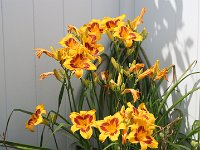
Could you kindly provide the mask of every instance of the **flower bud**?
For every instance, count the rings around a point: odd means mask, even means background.
[[[62,82],[62,78],[56,69],[53,70],[54,74],[54,75],[58,81],[59,80],[61,82]]]
[[[111,59],[112,66],[113,65],[116,70],[119,70],[119,65],[113,57]]]
[[[85,87],[88,87],[90,82],[89,80],[82,78],[81,79]]]
[[[191,146],[195,148],[199,146],[199,142],[198,142],[194,140],[191,141]]]
[[[144,41],[147,37],[148,35],[148,33],[145,27],[144,27],[141,33],[140,34],[143,38]]]
[[[130,56],[135,50],[135,48],[133,46],[132,48],[127,50],[126,56]]]
[[[50,113],[49,118],[49,119],[51,123],[55,123],[57,119],[57,115],[54,113]]]
[[[111,41],[114,41],[114,38],[110,31],[106,30],[106,33],[108,37]]]

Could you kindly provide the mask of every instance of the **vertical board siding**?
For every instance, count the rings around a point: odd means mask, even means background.
[[[124,1],[120,1],[120,14],[126,14],[127,19],[133,20],[132,19],[134,18],[135,12],[135,0],[127,0],[126,2]]]
[[[7,109],[7,112],[9,115],[14,108],[19,108],[31,111],[33,111],[33,105],[34,107],[36,102],[35,89],[35,63],[33,55],[32,57],[33,39],[33,20],[32,1],[24,0],[18,0],[16,3],[12,0],[2,0],[3,15],[4,38],[5,58],[6,84]],[[29,116],[19,112],[15,112],[10,122],[9,126],[9,130],[8,134],[9,140],[24,143],[37,145],[37,134],[33,134],[29,132],[27,132],[25,128],[25,124]]]
[[[5,88],[5,72],[4,55],[4,49],[3,32],[3,20],[2,15],[3,17],[2,11],[2,7],[1,3],[2,5],[2,0],[0,2],[0,133],[2,136],[2,131],[5,130],[6,118],[6,98],[5,91],[6,93]]]
[[[177,77],[181,77],[180,76],[194,60],[199,60],[198,51],[199,50],[198,43],[199,38],[198,36],[199,24],[198,19],[199,21],[198,10],[199,12],[198,0],[194,0],[192,3],[188,0],[182,1],[175,1],[171,0],[167,1],[148,1],[142,0],[135,3],[135,12],[139,13],[142,7],[146,7],[148,10],[144,17],[144,25],[147,29],[149,33],[148,38],[144,41],[143,45],[149,58],[151,63],[153,64],[157,58],[160,60],[162,67],[167,66],[171,64],[175,64],[176,68]],[[183,131],[187,132],[186,127],[188,122],[192,123],[194,120],[199,119],[199,91],[186,98],[179,108],[181,108],[184,114],[184,120],[185,124],[182,129]],[[199,79],[199,75],[195,75],[188,78],[179,86],[180,93],[176,92],[174,94],[169,101],[169,105],[175,102],[180,95],[184,95],[188,91],[197,86],[195,84]],[[163,89],[170,85],[170,83],[164,82]],[[199,71],[199,62],[193,71]]]
[[[33,0],[34,12],[34,25],[35,43],[34,47],[44,48],[50,50],[50,45],[58,49],[58,41],[62,38],[63,34],[63,0],[42,0],[44,1],[38,0]],[[57,110],[58,102],[58,98],[61,86],[61,85],[53,75],[41,81],[39,79],[39,74],[46,72],[51,72],[55,69],[60,68],[59,63],[54,60],[54,59],[49,57],[44,54],[40,59],[36,59],[36,82],[37,104],[43,103],[48,113],[51,110]],[[49,148],[56,149],[53,137],[49,132],[45,132],[44,145],[48,140],[47,144]],[[65,137],[58,134],[57,139],[60,149],[65,149],[66,145],[66,141]],[[62,104],[60,109],[60,113],[64,116],[66,111],[65,106],[65,99],[63,98]],[[42,125],[38,131],[39,134],[38,141],[40,141],[40,134],[42,130]],[[30,49],[32,53],[32,57],[35,58],[34,51]]]

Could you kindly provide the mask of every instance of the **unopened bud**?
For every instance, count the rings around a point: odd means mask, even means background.
[[[148,33],[145,27],[144,27],[141,33],[140,34],[143,38],[144,41],[147,37],[148,35]]]
[[[116,70],[119,70],[119,65],[113,57],[111,58],[111,62]]]
[[[62,82],[62,78],[56,69],[53,70],[54,74],[54,75],[58,81],[59,80],[61,82]]]
[[[108,37],[111,41],[114,41],[114,38],[111,32],[110,31],[106,31],[106,33]]]
[[[57,119],[57,115],[54,113],[50,113],[49,118],[49,119],[51,123],[55,123]]]

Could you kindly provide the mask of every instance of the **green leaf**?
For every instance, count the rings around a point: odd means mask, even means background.
[[[158,109],[158,114],[160,112],[167,100],[170,95],[181,82],[188,77],[193,74],[200,74],[200,72],[195,72],[191,73],[180,79],[173,85],[165,95],[163,99],[160,104],[159,108]]]
[[[200,128],[200,120],[195,120],[192,126],[192,130],[194,130],[198,128]],[[200,141],[200,129],[198,132],[198,141]]]
[[[118,145],[118,143],[112,143],[110,144],[103,149],[104,150],[108,149],[110,147],[113,145]]]
[[[162,120],[162,118],[163,120],[165,116],[174,108],[175,108],[176,105],[180,103],[180,102],[184,100],[184,98],[188,97],[187,96],[200,89],[200,87],[196,87],[198,88],[195,88],[190,91],[184,95],[174,102],[174,104],[166,111],[164,113],[160,119],[159,119],[157,124],[159,125],[159,124]]]
[[[0,144],[2,144],[0,146],[4,147],[8,147],[13,148],[20,150],[52,150],[48,148],[43,148],[29,145],[17,143],[6,141],[4,141],[0,140]]]
[[[183,149],[187,150],[191,150],[191,149],[185,146],[173,143],[172,143],[169,141],[167,141],[167,143],[174,147],[176,150],[183,150]]]
[[[59,111],[59,110],[62,100],[65,86],[65,79],[64,81],[61,88],[59,95],[58,104],[58,113]]]

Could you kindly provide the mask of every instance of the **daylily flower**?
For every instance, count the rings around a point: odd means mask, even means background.
[[[115,18],[105,17],[102,19],[102,23],[105,27],[105,30],[113,31],[114,28],[118,26],[118,25],[126,16],[127,15],[123,14],[120,16]]]
[[[87,24],[87,28],[89,32],[96,33],[98,35],[102,34],[104,31],[102,25],[101,27],[101,22],[102,21],[93,19],[92,21]]]
[[[77,78],[81,78],[83,74],[83,70],[96,70],[96,66],[93,64],[89,58],[82,55],[82,54],[78,54],[72,57],[68,57],[63,64],[63,66],[64,66],[68,69],[73,71],[73,73],[74,71]]]
[[[127,126],[123,123],[123,118],[118,111],[117,113],[112,116],[108,116],[103,119],[105,120],[96,121],[96,127],[100,130],[101,134],[99,136],[99,140],[103,142],[104,142],[107,137],[109,137],[111,141],[115,141],[119,139],[118,138],[120,133],[120,129],[125,129],[126,127]]]
[[[122,92],[125,93],[131,93],[133,97],[135,103],[139,98],[141,96],[139,95],[140,93],[138,90],[132,89],[126,89]]]
[[[46,78],[51,75],[54,75],[54,72],[44,72],[46,73],[42,73],[40,76],[40,80],[42,80]]]
[[[64,47],[74,48],[80,45],[80,44],[74,36],[73,34],[67,34],[64,38],[60,40],[59,44]]]
[[[142,73],[138,75],[138,80],[140,80],[146,77],[147,76],[149,76],[151,79],[153,77],[153,73],[152,69],[148,69]]]
[[[166,80],[168,80],[167,77],[166,73],[167,75],[167,68],[164,68],[164,69],[158,72],[155,78],[155,80],[161,80],[159,79],[164,78]]]
[[[149,129],[148,125],[145,124],[145,122],[142,122],[141,120],[136,123],[134,123],[131,127],[131,131],[127,137],[127,138],[131,143],[135,144],[140,143],[141,147],[141,150],[145,150],[148,148],[146,147],[154,148],[158,148],[158,142],[154,139],[155,138],[151,136],[153,132],[152,132],[151,128]]]
[[[148,111],[144,103],[141,103],[138,107],[138,115],[135,116],[135,119],[140,120],[142,120],[147,123],[145,124],[148,124],[149,128],[151,128],[153,131],[155,129],[156,125],[154,124],[156,119],[155,118],[153,114]]]
[[[73,124],[71,128],[71,129],[73,133],[79,130],[80,130],[80,132],[81,136],[85,139],[90,139],[91,135],[92,137],[93,130],[92,132],[92,127],[96,119],[95,112],[97,111],[93,109],[94,110],[86,111],[80,111],[80,113],[75,112],[71,112],[69,117],[70,117],[71,120]]]
[[[129,116],[127,117],[128,119],[131,118],[135,119],[133,120],[136,124],[136,121],[140,120],[144,120],[142,121],[146,123],[144,124],[148,124],[149,128],[150,126],[152,130],[154,130],[156,126],[155,123],[154,125],[156,119],[155,118],[153,114],[148,111],[144,103],[141,103],[138,107],[138,109],[133,106],[129,101],[127,104],[128,108],[126,110],[126,114],[129,114]]]
[[[71,25],[68,25],[67,28],[68,33],[74,34],[74,35],[78,34],[78,30],[75,26]]]
[[[54,53],[42,48],[34,48],[34,50],[38,51],[35,53],[38,58],[40,59],[40,58],[43,53],[50,57],[55,58],[54,54],[55,55]]]
[[[129,70],[131,74],[134,70],[135,71],[137,75],[138,73],[140,70],[140,69],[144,67],[144,64],[143,63],[139,63],[137,64],[132,64],[130,68],[129,69]]]
[[[136,32],[134,32],[123,24],[120,25],[114,29],[114,33],[113,36],[116,37],[117,37],[123,41],[124,41],[125,46],[129,48],[130,47],[132,46],[133,41],[142,41],[142,39],[143,39],[141,35]]]
[[[26,128],[30,130],[32,132],[34,132],[34,126],[35,126],[44,122],[42,115],[42,114],[46,114],[46,109],[45,111],[44,106],[45,105],[41,104],[37,106],[35,110],[34,114],[32,114],[30,118],[26,124]]]
[[[144,15],[147,10],[146,8],[142,8],[140,15],[135,18],[131,23],[132,28],[135,30],[137,29],[138,25],[139,25],[144,22],[143,21],[142,19]]]
[[[89,53],[94,56],[98,56],[103,50],[104,52],[104,47],[100,44],[91,44],[87,42],[85,42],[84,45],[88,50],[88,54]]]

